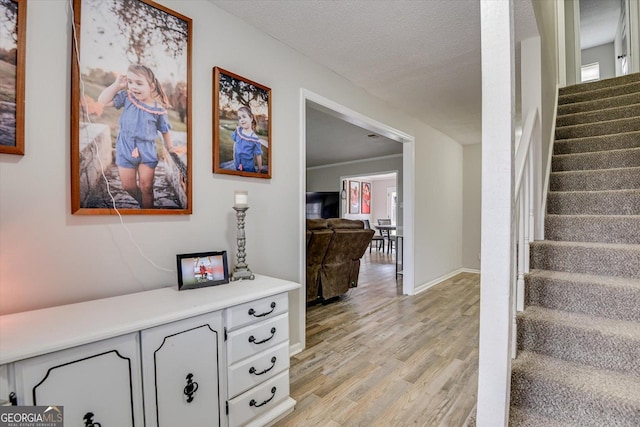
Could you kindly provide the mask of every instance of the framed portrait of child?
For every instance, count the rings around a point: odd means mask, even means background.
[[[259,178],[271,178],[272,171],[271,166],[271,89],[265,86],[218,67],[213,68],[213,172],[217,173]]]
[[[107,1],[101,0],[73,0],[74,30],[72,44],[71,158],[72,214],[188,214],[192,213],[191,108],[191,19],[150,0]]]

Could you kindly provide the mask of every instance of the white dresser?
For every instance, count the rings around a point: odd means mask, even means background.
[[[169,288],[9,315],[0,316],[0,399],[6,400],[13,391],[20,405],[64,405],[65,425],[115,427],[263,426],[271,424],[293,410],[295,402],[289,395],[289,337],[288,292],[298,289],[300,284],[257,275],[255,280],[185,291]]]

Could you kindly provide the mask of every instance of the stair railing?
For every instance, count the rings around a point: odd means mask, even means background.
[[[524,275],[529,272],[530,242],[534,240],[535,217],[534,204],[534,160],[533,151],[536,147],[533,143],[536,126],[539,119],[538,109],[533,109],[529,113],[525,121],[521,138],[516,147],[514,201],[516,207],[516,252],[514,256],[516,264],[515,292],[512,303],[514,308],[512,321],[513,323],[512,332],[514,339],[512,339],[512,357],[516,356],[516,313],[524,310]]]

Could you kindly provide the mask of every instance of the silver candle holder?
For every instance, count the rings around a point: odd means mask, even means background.
[[[245,222],[246,212],[249,208],[248,203],[248,193],[245,191],[235,191],[235,202],[233,208],[236,212],[237,222],[237,262],[232,272],[230,279],[232,281],[242,280],[244,279],[253,280],[255,277],[249,268],[245,261],[246,257],[245,252],[245,245],[246,241],[245,230]]]

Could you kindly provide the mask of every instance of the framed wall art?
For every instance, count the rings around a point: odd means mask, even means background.
[[[0,0],[0,153],[23,155],[24,151],[25,67],[26,17],[27,0]]]
[[[361,214],[371,214],[371,182],[361,182]]]
[[[357,181],[349,181],[349,214],[360,214],[360,183]]]
[[[72,54],[71,163],[72,213],[77,214],[143,214],[188,214],[192,213],[191,108],[191,19],[149,0],[73,0],[74,24]]]
[[[226,251],[220,251],[177,255],[177,260],[178,282],[179,290],[184,290],[224,284],[229,283],[229,276]]]
[[[267,87],[215,66],[213,70],[213,172],[218,173],[260,178],[271,178],[272,174],[271,161],[272,146],[271,133],[271,89]]]

